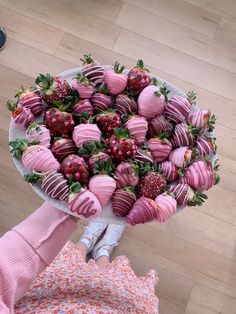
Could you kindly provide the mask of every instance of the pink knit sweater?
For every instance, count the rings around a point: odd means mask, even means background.
[[[0,314],[14,313],[14,304],[23,296],[37,276],[42,271],[51,263],[54,258],[62,248],[70,236],[76,228],[76,219],[69,215],[67,215],[47,203],[45,203],[25,220],[4,235],[0,240]]]

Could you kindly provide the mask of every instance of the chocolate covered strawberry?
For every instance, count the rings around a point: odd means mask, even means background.
[[[168,191],[172,193],[174,196],[178,204],[180,205],[187,206],[185,205],[192,206],[199,206],[203,204],[203,203],[207,198],[207,196],[199,191],[195,191],[187,184],[178,184],[176,185],[171,185],[168,189]]]
[[[94,113],[93,107],[89,99],[84,99],[80,100],[74,104],[72,109],[73,113],[74,113],[78,115],[83,115],[81,114],[86,113],[89,115],[87,116],[92,116]]]
[[[162,193],[166,187],[167,184],[165,179],[160,173],[152,171],[149,171],[145,176],[141,177],[140,176],[139,182],[137,186],[137,190],[140,197],[141,196],[148,197],[148,198],[155,199],[155,197]]]
[[[26,139],[31,142],[34,141],[39,141],[41,145],[45,146],[49,148],[50,146],[51,138],[49,129],[48,129],[43,125],[34,122],[30,124],[26,131]]]
[[[144,64],[142,60],[138,60],[136,66],[129,71],[128,76],[128,89],[133,92],[139,92],[141,91],[150,84],[151,80],[148,69],[144,67]]]
[[[129,187],[126,187],[122,189],[117,189],[114,193],[112,197],[112,208],[115,215],[119,217],[124,217],[128,214],[136,200],[136,196],[134,191],[135,190]]]
[[[69,155],[62,161],[61,165],[60,170],[68,180],[73,181],[77,181],[81,183],[82,184],[87,184],[89,180],[89,174],[88,167],[83,158],[73,154],[70,155]]]
[[[49,171],[51,172],[43,173],[38,173],[32,172],[25,175],[24,177],[27,182],[33,184],[41,181],[41,187],[45,194],[54,199],[57,199],[61,201],[67,202],[68,200],[69,195],[70,191],[68,183],[62,174],[56,171]]]
[[[77,152],[77,148],[73,140],[69,139],[61,138],[63,139],[59,139],[54,142],[51,147],[51,150],[53,154],[59,162],[61,162],[69,155],[74,154]]]
[[[68,109],[68,106],[63,104],[60,102],[54,102],[53,105],[58,108],[48,108],[44,115],[44,121],[46,125],[47,128],[50,129],[51,136],[62,136],[60,137],[68,138],[71,134],[74,128],[74,124],[75,124],[72,116],[71,113],[65,111]]]
[[[161,134],[162,133],[164,133],[169,136],[172,132],[173,130],[173,126],[163,115],[159,115],[151,120],[148,124],[148,129],[147,136],[150,138],[155,137]]]
[[[97,113],[101,112],[106,111],[112,108],[112,97],[109,95],[107,94],[109,93],[108,89],[106,85],[103,85],[92,97],[91,99],[91,103],[93,107],[95,112]]]
[[[32,171],[46,172],[55,170],[59,170],[60,165],[53,155],[51,151],[46,147],[42,145],[38,145],[38,142],[29,142],[24,139],[17,138],[16,140],[9,142],[10,150],[11,154],[17,159],[21,159],[23,164],[27,170]]]
[[[21,128],[24,129],[28,127],[30,123],[32,123],[34,120],[35,119],[30,109],[25,107],[17,106],[18,105],[14,102],[9,100],[8,102],[7,100],[6,106],[11,112],[11,117],[14,122]]]
[[[108,137],[112,135],[115,128],[120,126],[121,122],[119,114],[109,111],[104,111],[106,112],[101,112],[101,113],[97,115],[95,120],[99,128],[105,137]]]
[[[113,159],[117,162],[132,158],[135,154],[137,150],[137,146],[135,140],[131,138],[128,129],[115,128],[114,130],[114,134],[108,139],[106,139],[106,141],[107,151],[112,158]]]
[[[215,138],[206,136],[206,137],[201,138],[196,141],[195,146],[196,149],[201,157],[207,156],[205,155],[211,156],[214,154],[215,154],[217,148],[216,145]]]
[[[138,146],[137,151],[134,157],[135,160],[138,161],[145,163],[149,163],[152,164],[153,162],[153,157],[149,148],[144,146],[143,147],[139,147]]]
[[[154,200],[150,198],[144,197],[140,197],[134,204],[132,208],[129,212],[126,220],[129,225],[134,226],[137,224],[143,224],[147,222],[153,221],[157,216],[158,207]]]
[[[191,125],[188,124],[184,122],[183,123],[177,124],[174,129],[171,140],[173,147],[187,146],[191,146],[195,144],[196,139],[199,134],[199,128],[196,128]]]
[[[188,117],[191,109],[192,105],[186,98],[176,95],[177,96],[174,96],[169,99],[167,104],[163,113],[166,118],[175,123],[181,123],[187,120]]]
[[[137,104],[133,98],[127,94],[120,94],[116,96],[114,107],[117,113],[118,112],[120,115],[129,114],[127,115],[136,114],[138,110]]]
[[[104,75],[104,81],[108,88],[110,94],[115,95],[122,93],[126,88],[127,84],[127,75],[122,73],[125,68],[124,66],[120,66],[120,64],[116,61],[113,67],[113,69],[106,71]]]
[[[100,142],[101,140],[101,132],[98,127],[97,125],[89,123],[84,123],[75,127],[73,131],[73,139],[75,143],[78,148],[82,148],[84,144],[89,142],[91,141],[95,141]]]
[[[134,115],[129,117],[125,125],[129,131],[131,136],[135,139],[137,144],[140,145],[144,144],[144,143],[146,139],[146,134],[148,129],[148,125],[147,120],[143,117],[136,115]]]
[[[72,91],[67,81],[63,78],[59,76],[52,76],[48,74],[45,75],[41,74],[36,78],[35,83],[41,88],[40,93],[43,99],[46,103],[50,105],[55,101],[65,101],[66,97],[72,94]]]
[[[173,150],[170,154],[168,159],[172,162],[178,167],[180,168],[184,167],[189,164],[198,157],[199,157],[199,154],[195,148],[191,148],[187,146],[182,146]]]
[[[190,123],[193,127],[201,129],[200,130],[199,134],[203,134],[207,132],[212,132],[214,129],[216,118],[214,114],[212,115],[210,111],[210,110],[201,109],[196,107],[194,107],[192,111],[190,113],[188,117],[188,123]]]
[[[17,92],[16,97],[18,98],[18,102],[21,107],[25,107],[30,109],[34,116],[37,116],[41,114],[43,109],[42,104],[42,98],[40,95],[39,91],[35,88],[31,87],[33,88],[24,89],[22,86],[22,89]]]
[[[172,144],[163,134],[158,137],[149,139],[148,144],[148,146],[151,152],[153,157],[157,162],[161,162],[167,159],[172,150]]]
[[[90,179],[89,184],[89,189],[98,199],[101,205],[101,206],[105,206],[109,203],[114,192],[116,188],[116,183],[114,179],[109,175],[112,171],[112,164],[109,159],[104,161],[99,161],[98,160],[96,168],[92,171],[96,174]]]
[[[72,87],[72,89],[77,91],[79,95],[80,99],[87,99],[91,98],[91,97],[94,92],[94,84],[86,77],[80,73],[79,72],[73,80]]]
[[[81,69],[82,74],[86,77],[92,82],[96,85],[103,82],[104,74],[104,69],[102,65],[98,62],[94,60],[90,54],[86,55],[84,55],[84,59],[80,59],[82,62],[82,71]]]
[[[178,168],[173,162],[169,161],[165,161],[159,164],[159,168],[161,172],[168,182],[169,181],[173,181],[177,179],[178,177]]]
[[[155,198],[155,202],[158,208],[157,215],[157,217],[156,218],[159,223],[164,223],[173,215],[177,212],[177,203],[175,199],[172,196],[165,193],[163,194],[161,194]]]
[[[133,163],[129,162],[125,162],[123,161],[116,167],[114,175],[115,181],[116,179],[117,188],[121,189],[127,186],[133,187],[137,185],[139,180],[138,171],[138,166]]]

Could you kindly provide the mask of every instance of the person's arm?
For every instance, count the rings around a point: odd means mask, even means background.
[[[26,219],[0,238],[0,313],[13,313],[15,304],[19,298],[23,296],[38,275],[46,266],[50,264],[55,257],[62,248],[70,236],[76,228],[76,219],[71,216],[66,214],[47,203],[45,203]]]

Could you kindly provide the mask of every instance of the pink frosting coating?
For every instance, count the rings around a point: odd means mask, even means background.
[[[136,141],[138,145],[142,145],[145,141],[146,139],[146,135],[148,128],[148,124],[147,120],[143,117],[139,116],[133,116],[127,121],[126,126],[129,130],[131,135]]]
[[[87,99],[91,98],[92,94],[94,93],[94,89],[93,85],[91,85],[84,83],[79,83],[75,78],[72,83],[72,89],[77,90],[81,99]]]
[[[57,170],[59,169],[60,165],[53,155],[51,151],[46,147],[41,145],[34,145],[29,147],[23,152],[22,157],[22,162],[26,169],[30,171],[34,171],[33,170],[41,172],[46,172],[50,171]]]
[[[116,95],[121,93],[126,89],[127,85],[127,79],[128,81],[127,75],[121,73],[121,74],[116,73],[112,71],[106,71],[104,75],[104,81],[106,84],[109,90],[109,93],[113,95]]]
[[[101,205],[100,203],[96,196],[88,190],[82,188],[80,193],[77,193],[71,197],[70,198],[69,205],[69,209],[73,212],[75,212],[81,216],[87,218],[96,218],[101,215],[102,209]]]
[[[73,106],[73,112],[74,112],[78,114],[82,114],[82,113],[86,112],[90,115],[93,115],[94,111],[93,113],[93,107],[89,99],[84,99],[80,101]]]
[[[188,146],[192,145],[194,143],[195,139],[195,138],[189,129],[188,125],[184,122],[183,123],[177,124],[175,127],[171,140],[173,147]]]
[[[75,127],[73,131],[73,139],[77,147],[81,148],[83,145],[84,144],[90,141],[100,141],[101,139],[101,132],[97,126],[96,124],[92,124],[88,123],[89,124],[81,124]]]
[[[191,158],[191,154],[192,152],[190,148],[186,146],[182,146],[173,150],[170,154],[168,159],[173,162],[176,166],[180,168],[186,165],[187,163]]]
[[[155,202],[157,205],[158,209],[156,218],[159,223],[165,223],[170,217],[176,213],[177,209],[177,203],[175,199],[169,195],[163,194],[161,194],[156,197]]]
[[[22,108],[22,110],[20,114],[13,118],[12,116],[12,119],[19,127],[23,129],[27,128],[30,123],[34,121],[34,116],[29,108],[23,107],[18,106],[18,108]]]
[[[211,139],[204,138],[200,138],[202,139],[197,140],[195,144],[195,146],[197,149],[201,157],[203,157],[207,155],[213,155],[214,151],[213,143],[212,143]]]
[[[88,64],[83,64],[82,70],[82,74],[85,76],[96,85],[103,82],[104,73],[104,69],[103,66],[96,61],[95,62]]]
[[[153,157],[157,162],[161,162],[165,160],[169,155],[172,150],[172,146],[170,142],[168,143],[164,143],[159,140],[155,138],[148,140],[148,146],[151,151]]]
[[[40,145],[46,146],[48,149],[50,146],[50,140],[51,142],[50,131],[43,125],[37,125],[37,126],[32,128],[28,128],[26,131],[26,136],[27,140],[32,141],[39,141],[40,143]]]
[[[210,111],[205,109],[198,109],[200,110],[195,110],[191,112],[190,113],[188,117],[188,122],[192,124],[195,127],[200,127],[203,129],[200,131],[200,135],[201,134],[205,133],[208,129],[208,120],[210,116]]]
[[[144,223],[151,221],[155,218],[157,217],[157,213],[158,209],[156,204],[154,200],[144,197],[140,197],[134,204],[127,216],[127,223],[128,223],[133,226],[137,224]]]
[[[175,195],[175,198],[178,204],[181,205],[187,205],[189,199],[191,199],[191,196],[194,196],[193,190],[191,188],[188,184],[182,184],[178,183],[180,184],[174,184],[170,186],[168,190]]]
[[[164,114],[167,118],[176,123],[180,123],[185,121],[187,119],[191,109],[191,104],[187,99],[177,95],[170,98],[164,112]]]
[[[138,113],[142,116],[148,119],[153,118],[157,115],[161,115],[163,113],[165,104],[164,96],[162,94],[158,96],[154,93],[160,91],[160,89],[158,86],[150,85],[143,89],[138,98]]]
[[[163,161],[159,166],[160,169],[168,181],[172,181],[176,179],[177,179],[178,175],[178,169],[174,163],[170,161]]]
[[[111,199],[112,195],[114,192],[116,188],[116,184],[115,180],[111,177],[107,175],[100,174],[92,177],[89,182],[89,190],[97,197],[99,201],[102,206],[106,206],[109,202]]]
[[[131,164],[127,162],[122,162],[116,167],[115,174],[115,178],[117,186],[119,189],[124,187],[127,186],[135,186],[137,185],[139,181],[139,177],[134,171],[132,168]]]
[[[42,113],[43,108],[42,107],[42,98],[39,94],[39,92],[33,92],[29,94],[31,95],[26,95],[22,94],[19,99],[19,102],[20,106],[30,109],[34,116],[37,116]]]
[[[91,102],[95,111],[98,112],[105,111],[111,108],[112,106],[112,100],[111,96],[103,94],[99,92],[98,92],[94,94],[91,99]]]

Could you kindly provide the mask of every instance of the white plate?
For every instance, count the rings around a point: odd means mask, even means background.
[[[33,184],[32,187],[37,194],[42,198],[54,206],[65,212],[75,216],[80,217],[79,215],[75,213],[70,211],[67,204],[58,200],[53,199],[49,197],[44,193],[39,184]],[[125,218],[121,218],[117,217],[113,214],[111,203],[108,206],[104,207],[102,213],[100,217],[96,218],[96,221],[103,222],[116,223],[125,224]],[[25,138],[25,130],[21,130],[15,123],[11,121],[9,129],[9,140],[11,141],[17,138]],[[186,97],[185,93],[174,85],[162,79],[157,77],[157,78],[161,83],[165,83],[170,91],[170,96],[177,95],[181,96]],[[81,72],[81,68],[79,67],[58,74],[68,81],[71,86],[73,79],[77,73]],[[24,166],[21,161],[14,158],[13,159],[16,167],[23,177],[24,173],[28,173],[27,169]],[[109,69],[111,66],[104,66],[105,70]],[[123,72],[129,72],[128,68]],[[177,209],[183,209],[181,207]],[[150,74],[151,77],[154,76]]]

